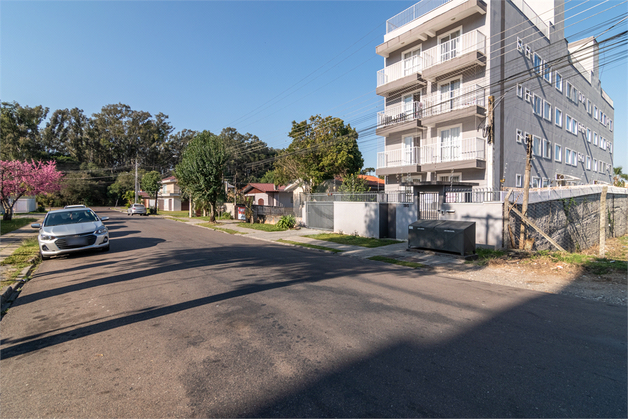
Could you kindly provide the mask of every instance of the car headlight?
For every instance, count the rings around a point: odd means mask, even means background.
[[[98,230],[95,231],[95,234],[105,234],[107,232],[107,228],[105,226],[101,226]]]
[[[41,234],[40,236],[41,240],[48,241],[56,239],[56,237],[52,235],[46,234]]]

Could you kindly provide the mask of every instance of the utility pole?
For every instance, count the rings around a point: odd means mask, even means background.
[[[234,170],[234,219],[236,220],[238,219],[237,206],[237,172],[238,171]]]
[[[526,145],[527,149],[526,158],[526,165],[524,177],[524,193],[521,213],[525,216],[527,216],[527,212],[529,196],[530,176],[531,169],[532,149],[533,151],[532,142],[532,137],[529,133],[526,137]],[[525,245],[525,232],[526,228],[523,219],[521,221],[520,232],[519,249],[523,250]]]
[[[492,144],[494,140],[494,96],[490,95],[492,96],[488,96],[487,125],[486,123],[487,130],[487,143]]]
[[[135,184],[134,193],[135,191],[134,203],[137,204],[138,202],[137,197],[138,199],[138,160],[136,155],[135,168]]]

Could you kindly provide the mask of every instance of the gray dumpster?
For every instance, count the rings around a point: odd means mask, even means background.
[[[408,230],[408,249],[415,248],[425,249],[443,252],[455,253],[465,256],[475,253],[475,222],[438,220],[419,220],[409,225]]]

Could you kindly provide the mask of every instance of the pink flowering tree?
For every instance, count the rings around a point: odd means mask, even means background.
[[[10,161],[4,161],[0,160],[0,198],[4,211],[3,220],[11,220],[13,215],[13,207],[20,197],[54,192],[60,190],[60,181],[63,175],[56,168],[56,162],[48,162],[44,163],[40,161],[22,162],[14,160]]]

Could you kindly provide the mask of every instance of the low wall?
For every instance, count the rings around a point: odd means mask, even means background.
[[[348,234],[356,234],[363,237],[379,237],[379,203],[375,202],[334,202],[334,232]]]
[[[408,226],[413,222],[417,221],[418,216],[417,205],[414,203],[410,204],[406,203],[389,203],[389,212],[391,209],[390,207],[394,207],[396,224],[396,240],[407,240],[408,236]]]
[[[497,249],[503,248],[503,206],[501,202],[486,202],[484,203],[443,203],[441,208],[445,213],[440,215],[440,220],[465,221],[476,222],[476,244]]]

